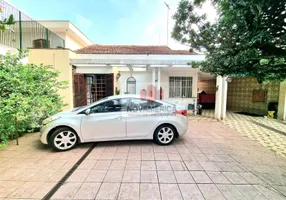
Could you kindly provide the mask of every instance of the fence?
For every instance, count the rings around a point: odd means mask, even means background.
[[[2,0],[0,0],[0,7],[2,12],[0,14],[0,20],[2,21],[7,18],[12,14],[16,23],[12,25],[10,25],[9,30],[1,31],[0,34],[0,44],[8,46],[13,48],[17,48],[23,50],[30,48],[61,48],[65,47],[65,40],[60,37],[36,21],[35,21],[28,16],[6,2]]]

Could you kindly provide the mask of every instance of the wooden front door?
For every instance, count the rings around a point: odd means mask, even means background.
[[[73,73],[73,82],[74,100],[74,107],[77,107],[87,105],[86,94],[86,83],[85,79],[84,74],[77,73]]]

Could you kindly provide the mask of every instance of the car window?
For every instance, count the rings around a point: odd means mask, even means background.
[[[91,108],[91,113],[100,113],[113,112],[117,112],[126,111],[127,109],[127,107],[128,99],[113,99],[99,104],[92,107]]]
[[[162,105],[161,103],[151,100],[146,99],[132,98],[129,103],[128,106],[128,110],[131,111],[138,111],[152,109],[156,108]]]

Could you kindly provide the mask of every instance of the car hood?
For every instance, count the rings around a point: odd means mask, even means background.
[[[65,116],[69,116],[67,115],[71,116],[69,115],[75,115],[76,113],[77,112],[72,112],[72,110],[67,110],[69,111],[64,111],[56,114],[53,116],[61,116],[59,117]]]

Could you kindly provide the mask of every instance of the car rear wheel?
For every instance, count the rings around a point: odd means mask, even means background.
[[[155,131],[154,135],[154,139],[157,144],[163,145],[167,145],[172,143],[175,137],[175,130],[173,126],[166,124],[167,125],[162,125],[158,127]]]
[[[53,148],[57,150],[58,151],[64,151],[69,150],[75,147],[77,143],[78,138],[76,134],[73,130],[69,128],[64,127],[56,130],[52,133],[50,142]]]

